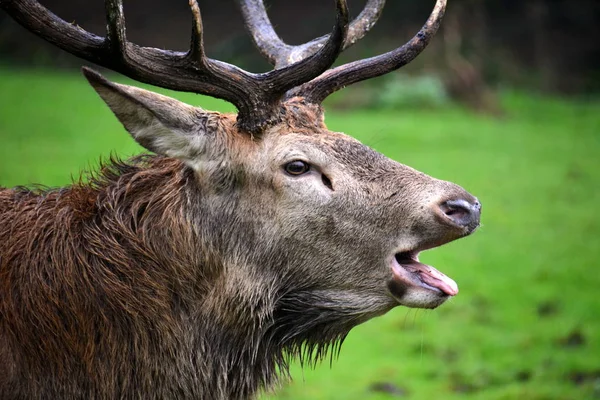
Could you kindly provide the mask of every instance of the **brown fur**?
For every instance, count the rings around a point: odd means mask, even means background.
[[[6,354],[14,360],[0,364],[0,387],[5,390],[20,382],[30,382],[32,378],[74,380],[82,374],[94,378],[95,393],[102,399],[125,390],[133,369],[151,368],[160,377],[161,363],[149,366],[155,346],[160,346],[162,353],[174,355],[177,339],[182,333],[177,320],[193,292],[202,290],[205,270],[187,267],[198,263],[198,251],[182,207],[186,195],[185,184],[193,175],[176,160],[140,156],[131,165],[115,162],[104,167],[100,175],[87,184],[79,183],[68,189],[35,191],[19,188],[0,191],[0,274],[0,316],[0,342],[4,348],[21,350]],[[46,397],[42,391],[33,397]],[[177,243],[177,248],[171,247],[168,243]],[[62,388],[66,395],[71,388]],[[113,363],[116,356],[121,362]]]

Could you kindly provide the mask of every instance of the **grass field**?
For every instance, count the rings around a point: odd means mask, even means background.
[[[449,303],[434,311],[398,309],[352,330],[332,368],[326,363],[311,371],[293,367],[294,382],[264,399],[492,399],[600,399],[600,102],[579,103],[506,93],[501,98],[508,112],[504,119],[490,119],[451,107],[432,111],[406,110],[328,112],[327,120],[329,128],[348,133],[389,156],[439,178],[455,181],[479,197],[483,205],[482,228],[473,236],[424,254],[422,258],[457,280],[462,292]],[[0,186],[37,183],[53,186],[66,184],[83,169],[92,167],[112,152],[125,156],[141,151],[81,76],[0,69]],[[194,95],[178,95],[183,100],[208,109],[233,110],[228,104]]]

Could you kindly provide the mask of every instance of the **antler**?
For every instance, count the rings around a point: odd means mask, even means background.
[[[250,32],[255,44],[260,51],[276,69],[292,64],[318,51],[329,39],[329,35],[322,36],[302,45],[292,46],[283,42],[274,30],[266,11],[263,0],[237,0],[243,15],[246,27]],[[348,33],[342,47],[342,51],[354,44],[363,37],[375,24],[380,16],[386,0],[369,0],[363,10],[349,26]]]
[[[310,102],[320,103],[328,96],[338,90],[354,83],[389,73],[409,63],[423,51],[438,30],[442,19],[444,15],[447,2],[446,0],[437,0],[434,8],[426,22],[416,35],[404,45],[394,50],[378,56],[345,64],[327,71],[315,79],[289,91],[286,97],[303,96]]]
[[[121,73],[139,81],[174,90],[200,93],[227,100],[238,107],[238,125],[247,132],[258,133],[266,126],[278,120],[279,102],[288,90],[314,78],[329,68],[340,53],[348,30],[348,12],[345,0],[336,0],[337,18],[333,31],[319,50],[293,64],[262,74],[250,73],[230,64],[206,57],[203,49],[201,16],[196,0],[189,0],[193,18],[193,26],[190,50],[185,53],[139,46],[127,41],[122,0],[106,0],[107,34],[104,38],[97,36],[61,19],[34,0],[0,0],[0,7],[26,28],[54,45],[79,57]]]
[[[287,98],[302,96],[309,102],[320,103],[328,96],[334,92],[351,84],[385,74],[395,70],[409,63],[426,47],[439,28],[446,6],[446,0],[437,0],[435,7],[425,24],[417,34],[406,44],[390,52],[374,57],[346,64],[325,72],[320,76],[298,87],[292,89],[286,94]],[[251,33],[254,41],[259,50],[277,69],[294,63],[314,53],[330,38],[326,35],[301,45],[293,46],[284,43],[275,32],[269,20],[262,0],[238,0],[247,28]],[[342,51],[362,38],[375,23],[381,14],[385,0],[369,0],[360,14],[350,25]]]
[[[336,23],[332,33],[298,46],[291,46],[284,43],[275,32],[261,0],[238,0],[247,27],[260,51],[275,66],[274,70],[260,74],[253,74],[230,64],[205,57],[201,16],[197,0],[188,0],[194,18],[190,50],[186,53],[139,46],[127,41],[126,36],[122,0],[105,0],[107,23],[107,37],[99,37],[61,19],[33,0],[0,0],[0,7],[26,28],[59,47],[79,57],[119,72],[139,81],[175,90],[199,93],[227,100],[238,107],[238,127],[251,133],[259,133],[267,126],[280,120],[279,104],[287,98],[302,96],[309,102],[319,104],[330,94],[348,85],[393,71],[412,61],[427,45],[438,29],[446,8],[446,0],[437,0],[434,10],[420,31],[406,44],[390,52],[374,57],[346,64],[327,71],[341,52],[362,38],[375,23],[381,13],[386,0],[369,0],[361,13],[349,26],[346,0],[335,0],[337,13]]]

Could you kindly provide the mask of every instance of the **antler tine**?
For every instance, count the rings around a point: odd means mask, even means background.
[[[205,55],[203,41],[203,27],[200,8],[196,0],[189,0],[189,5],[191,9],[193,18],[192,35],[191,40],[190,49],[188,54],[191,59],[196,61],[202,64],[205,64]]]
[[[238,0],[239,6],[243,16],[246,27],[251,34],[253,40],[256,46],[263,56],[273,65],[278,66],[278,60],[282,59],[290,51],[291,47],[282,41],[275,31],[269,19],[264,5],[263,0]]]
[[[354,44],[365,36],[368,31],[375,25],[381,15],[383,8],[385,5],[385,0],[369,0],[361,12],[352,22],[350,26],[348,36],[346,41],[344,44],[344,50]]]
[[[284,43],[276,33],[268,17],[263,0],[237,0],[244,18],[245,24],[251,35],[256,46],[260,51],[276,69],[293,64],[316,53],[330,39],[330,35],[325,35],[301,45],[293,46]],[[351,23],[341,49],[342,51],[354,44],[364,36],[377,21],[385,4],[385,0],[369,0],[362,11]]]
[[[99,64],[101,53],[105,53],[104,46],[104,39],[85,31],[74,24],[67,23],[50,12],[36,1],[32,0],[0,0],[0,6],[19,23],[42,38],[56,46],[62,48],[69,47],[68,51],[77,56]]]
[[[447,0],[437,0],[434,8],[427,21],[416,35],[404,45],[394,50],[378,56],[345,64],[325,72],[320,76],[290,91],[286,96],[289,98],[295,96],[304,96],[309,102],[320,103],[328,96],[338,90],[354,83],[382,75],[391,72],[409,63],[423,51],[438,30],[446,8]]]
[[[348,33],[343,45],[342,50],[343,51],[357,42],[364,37],[369,30],[373,27],[379,18],[385,4],[385,0],[369,0],[361,12],[351,23],[348,29]],[[304,44],[296,46],[289,46],[290,52],[287,58],[286,62],[295,62],[296,60],[304,58],[314,53],[329,39],[329,35],[325,35]]]
[[[107,35],[105,40],[113,54],[125,55],[127,51],[126,45],[127,46],[125,26],[125,21],[122,4],[122,1],[118,0],[105,0],[105,9],[107,21]]]
[[[328,39],[316,53],[304,58],[293,64],[259,75],[264,85],[272,88],[271,92],[271,96],[275,99],[279,100],[281,95],[293,88],[318,76],[328,69],[335,61],[341,52],[348,30],[348,9],[346,0],[336,0],[336,23],[332,32],[328,37]]]

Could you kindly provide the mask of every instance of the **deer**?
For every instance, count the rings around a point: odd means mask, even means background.
[[[0,8],[29,31],[82,59],[154,86],[222,98],[236,106],[237,114],[211,112],[145,89],[112,82],[88,67],[83,67],[84,76],[135,141],[150,152],[124,161],[113,156],[88,177],[60,189],[0,188],[0,398],[114,398],[249,399],[286,381],[293,359],[312,365],[338,350],[351,328],[400,306],[434,309],[459,292],[455,281],[418,259],[421,252],[472,234],[480,224],[481,205],[477,198],[455,183],[439,180],[390,159],[344,133],[326,129],[322,100],[343,87],[391,72],[410,62],[426,47],[440,25],[447,1],[438,0],[425,24],[411,40],[388,53],[331,68],[340,53],[363,37],[381,14],[385,0],[368,0],[360,14],[350,22],[346,0],[335,0],[336,19],[332,32],[302,45],[288,46],[276,33],[261,0],[237,0],[246,26],[259,50],[274,67],[270,72],[252,73],[205,55],[201,13],[197,0],[190,0],[192,31],[189,51],[179,52],[139,46],[127,40],[122,0],[105,0],[107,31],[103,38],[61,19],[34,0],[0,0]]]

